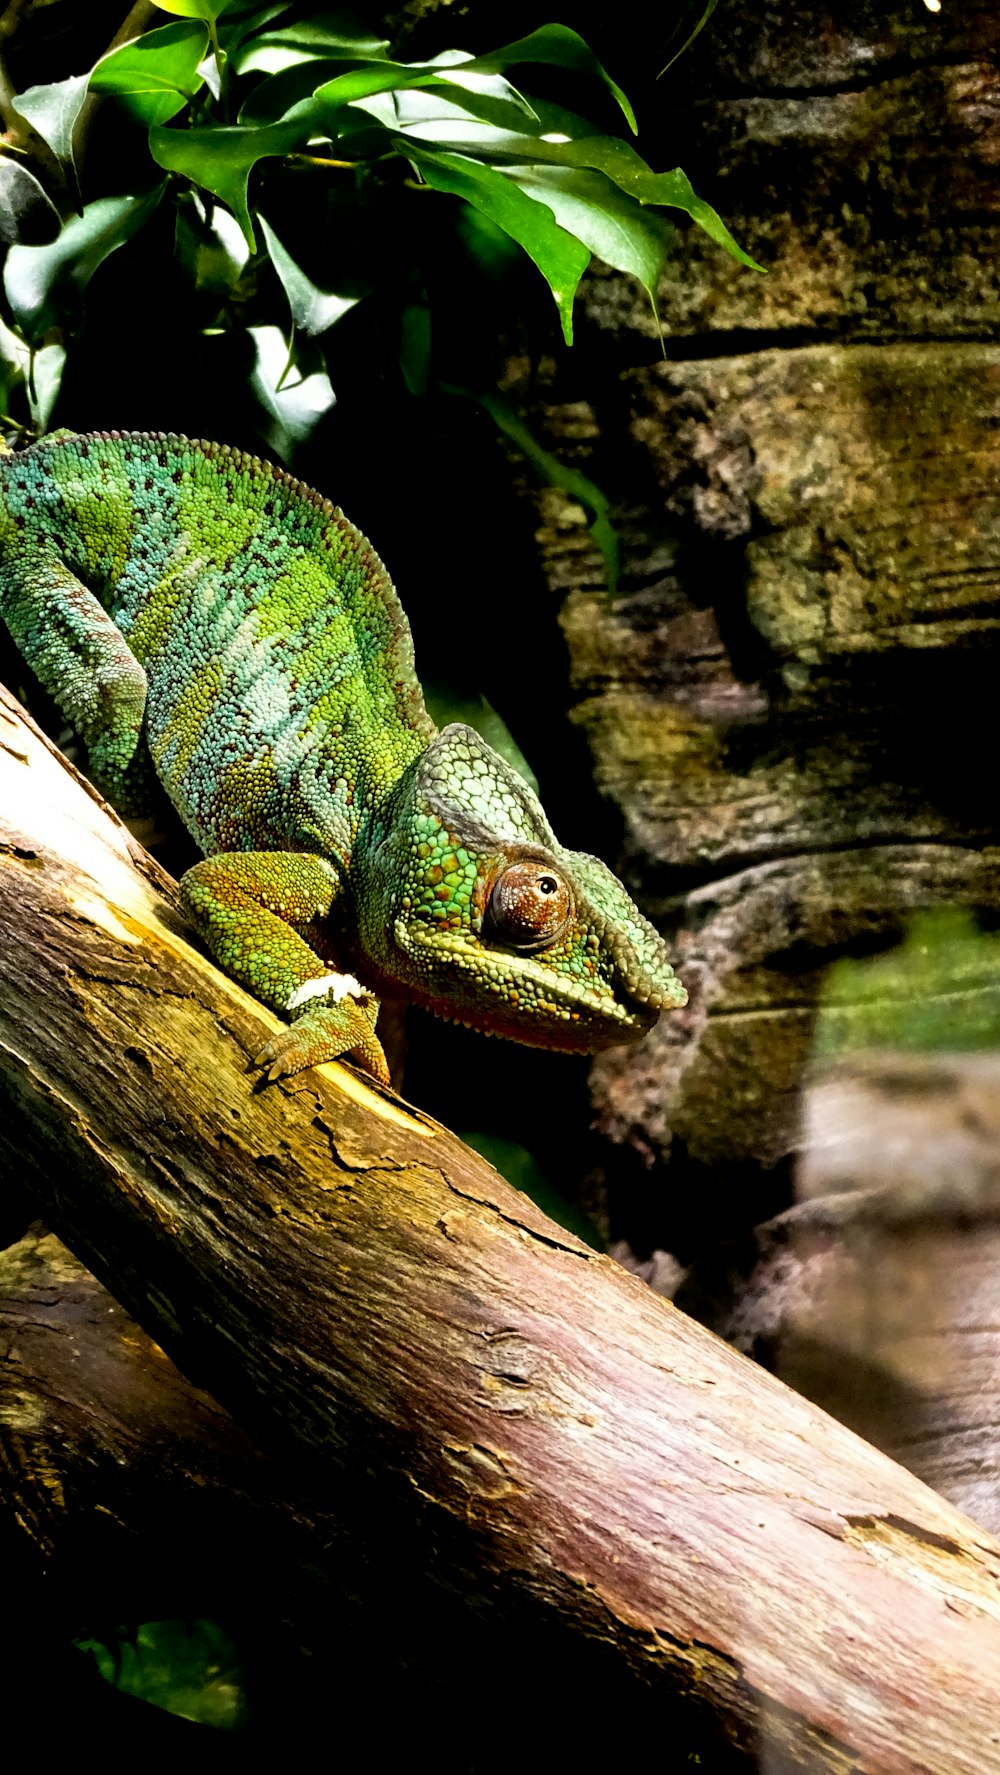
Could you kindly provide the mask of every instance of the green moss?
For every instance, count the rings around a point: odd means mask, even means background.
[[[1000,935],[982,932],[971,914],[964,909],[944,908],[914,916],[903,943],[885,954],[867,959],[843,959],[830,969],[817,1026],[816,1053],[825,1058],[856,1050],[881,1047],[918,1051],[966,1051],[1000,1046]]]

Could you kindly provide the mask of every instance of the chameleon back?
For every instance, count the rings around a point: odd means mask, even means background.
[[[331,503],[277,468],[230,448],[169,435],[112,433],[55,438],[0,462],[0,543],[5,559],[30,558],[35,574],[56,560],[99,598],[147,674],[146,737],[159,777],[203,850],[301,847],[346,855],[365,799],[382,794],[434,734],[415,675],[410,632],[386,571],[368,542]]]

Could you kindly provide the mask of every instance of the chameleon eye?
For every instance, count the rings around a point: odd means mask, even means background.
[[[532,863],[517,863],[509,866],[495,881],[489,899],[488,922],[491,933],[512,947],[527,951],[546,948],[557,939],[565,927],[572,908],[570,889],[564,879],[549,866]]]

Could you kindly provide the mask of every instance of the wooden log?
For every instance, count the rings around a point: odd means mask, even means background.
[[[38,1223],[0,1254],[0,1548],[3,1552],[4,1608],[0,1615],[0,1649],[7,1688],[49,1703],[56,1687],[73,1729],[148,1730],[151,1745],[163,1736],[163,1713],[113,1709],[89,1660],[72,1654],[73,1641],[153,1621],[216,1621],[234,1640],[238,1711],[251,1722],[256,1746],[267,1733],[278,1749],[325,1727],[334,1668],[340,1693],[352,1693],[377,1671],[381,1697],[405,1749],[417,1706],[462,1711],[453,1687],[461,1679],[478,1707],[478,1684],[460,1662],[470,1656],[468,1623],[460,1611],[435,1609],[436,1596],[412,1583],[393,1537],[337,1515],[322,1483],[290,1459],[265,1452],[212,1399],[188,1382],[166,1355],[55,1236]],[[395,1737],[385,1721],[379,1732],[383,1751]],[[390,1613],[395,1630],[388,1645],[384,1625]]]
[[[20,1562],[36,1584],[45,1576],[75,1590],[74,1626],[100,1615],[113,1621],[145,1618],[134,1611],[210,1615],[224,1594],[228,1605],[246,1608],[277,1537],[259,1526],[271,1511],[286,1518],[282,1560],[294,1564],[294,1500],[287,1472],[276,1468],[215,1401],[188,1382],[153,1341],[53,1234],[36,1222],[20,1240],[0,1253],[0,1436],[4,1476],[0,1511],[22,1523],[25,1539]],[[239,1543],[254,1545],[254,1562],[245,1574],[245,1594],[233,1598],[235,1551]],[[314,1514],[313,1530],[325,1539],[337,1531],[329,1515]],[[194,1571],[200,1576],[196,1594],[190,1588]]]
[[[268,1016],[189,947],[175,911],[133,843],[4,700],[0,722],[0,1161],[35,1192],[55,1230],[187,1372],[265,1442],[308,1458],[341,1515],[371,1508],[436,1580],[511,1634],[527,1662],[552,1637],[578,1648],[580,1671],[628,1673],[632,1694],[668,1711],[674,1760],[765,1757],[769,1769],[967,1772],[1000,1771],[1000,1546],[933,1492],[540,1214],[450,1134],[340,1066],[254,1093],[244,1065]]]

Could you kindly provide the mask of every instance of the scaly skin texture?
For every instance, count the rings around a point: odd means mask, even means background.
[[[483,1031],[554,1049],[589,1052],[645,1034],[661,1011],[686,1002],[660,938],[602,862],[559,846],[532,791],[471,728],[434,730],[415,675],[409,629],[387,574],[368,542],[333,505],[277,468],[229,448],[173,436],[113,433],[56,437],[0,462],[0,613],[36,674],[88,745],[91,775],[114,806],[131,816],[146,812],[157,776],[206,856],[181,881],[186,905],[216,962],[264,1002],[294,1019],[256,1058],[272,1078],[347,1053],[385,1083],[388,1069],[375,1033],[379,995],[402,997]]]

